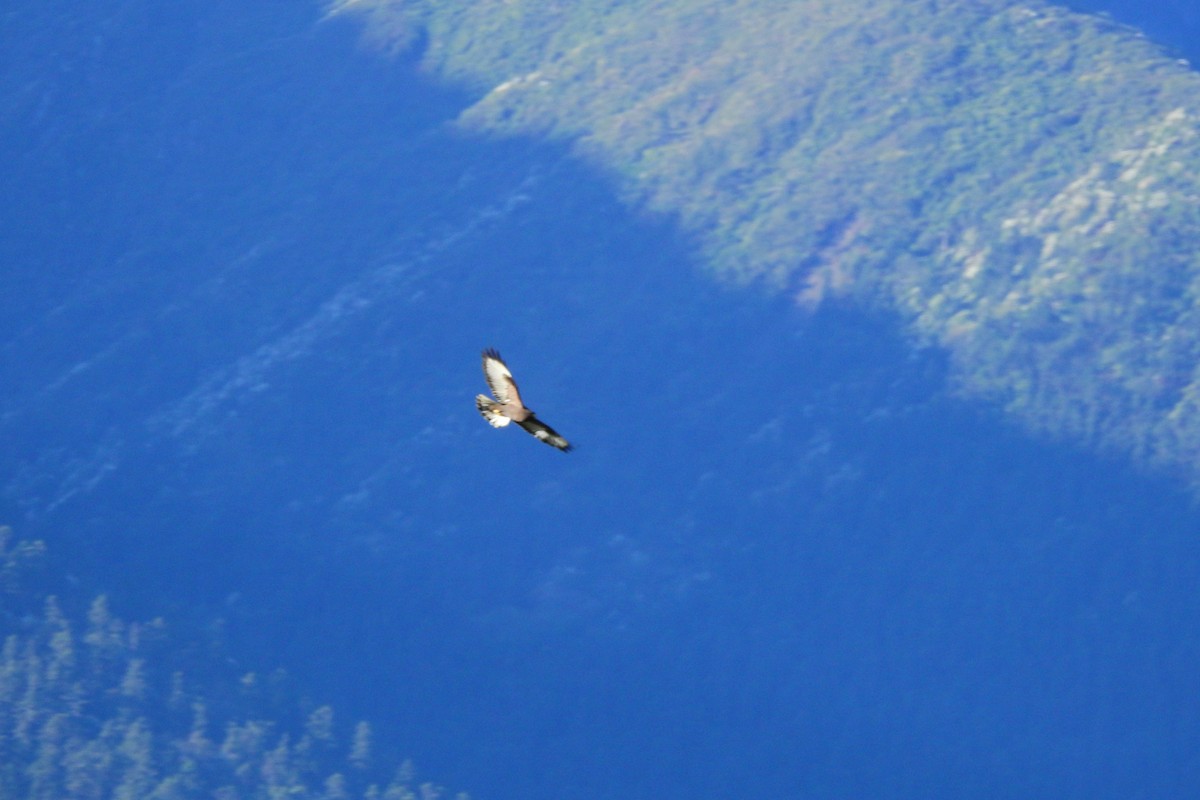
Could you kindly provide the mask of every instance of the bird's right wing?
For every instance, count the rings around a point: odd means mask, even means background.
[[[574,448],[568,441],[549,426],[532,416],[527,419],[517,422],[521,427],[541,441],[546,443],[564,452],[569,452]]]

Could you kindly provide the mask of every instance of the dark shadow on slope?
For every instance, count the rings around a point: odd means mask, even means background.
[[[1096,14],[1106,14],[1118,22],[1141,30],[1153,41],[1161,45],[1169,52],[1187,59],[1193,64],[1200,63],[1200,7],[1192,0],[1160,0],[1154,3],[1146,3],[1139,0],[1071,0],[1061,4],[1075,11]]]
[[[1194,509],[1174,488],[1065,448],[1031,442],[994,419],[946,399],[939,356],[910,350],[893,321],[833,308],[807,319],[781,301],[714,288],[668,222],[638,218],[614,200],[609,183],[550,145],[465,139],[442,126],[467,100],[423,85],[413,73],[354,52],[350,34],[274,8],[255,20],[196,7],[178,35],[193,45],[139,55],[139,36],[91,64],[96,80],[130,94],[91,93],[5,130],[33,143],[11,168],[45,224],[8,241],[16,285],[30,293],[4,305],[4,501],[26,535],[43,535],[86,590],[108,590],[125,616],[165,615],[200,627],[221,618],[232,650],[248,670],[284,665],[318,697],[364,717],[428,773],[481,797],[818,796],[1182,796],[1198,785],[1195,596],[1200,564]],[[566,457],[514,430],[492,431],[473,410],[483,346],[506,354],[531,405],[580,446]]]

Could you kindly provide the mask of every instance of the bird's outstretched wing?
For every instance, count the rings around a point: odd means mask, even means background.
[[[530,417],[517,423],[521,427],[541,441],[546,443],[564,452],[570,452],[574,448],[569,442],[552,428],[531,415]]]
[[[487,383],[497,401],[504,406],[513,405],[517,407],[524,407],[515,382],[510,371],[496,350],[488,347],[482,354],[483,369]]]

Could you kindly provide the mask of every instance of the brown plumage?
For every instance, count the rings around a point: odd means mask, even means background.
[[[483,417],[494,427],[499,428],[514,422],[536,438],[566,453],[573,449],[569,442],[549,426],[537,419],[535,413],[524,405],[515,382],[509,369],[496,350],[489,348],[482,352],[483,371],[488,385],[495,399],[479,394],[476,398],[476,406]]]

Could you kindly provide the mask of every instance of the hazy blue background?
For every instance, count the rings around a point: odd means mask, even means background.
[[[231,655],[249,670],[284,665],[313,695],[375,722],[383,743],[413,757],[424,774],[480,798],[781,797],[1181,797],[1200,790],[1200,547],[1195,509],[1180,489],[1057,444],[1033,442],[992,415],[946,398],[938,353],[911,351],[890,320],[832,308],[810,318],[755,290],[720,290],[667,220],[644,219],[619,205],[605,179],[543,142],[472,139],[443,127],[472,99],[355,47],[356,30],[297,2],[90,3],[16,0],[0,16],[0,397],[0,520],[49,541],[64,582],[107,593],[125,616],[166,615],[182,625],[223,621]],[[496,346],[509,360],[531,405],[580,448],[566,457],[514,430],[492,431],[473,410],[481,347]],[[1134,4],[1104,6],[1120,19],[1166,34],[1197,29],[1195,4],[1162,3],[1159,18],[1129,16]],[[1165,40],[1184,55],[1192,39]]]

